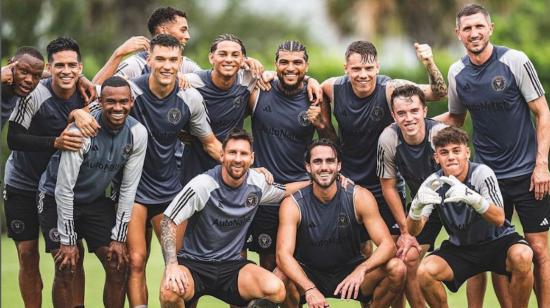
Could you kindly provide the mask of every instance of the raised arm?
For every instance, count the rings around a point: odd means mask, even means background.
[[[115,74],[118,68],[124,57],[134,52],[142,50],[149,50],[149,39],[143,36],[134,36],[126,41],[116,49],[108,60],[98,73],[94,76],[93,81],[96,84],[101,84],[107,79]]]

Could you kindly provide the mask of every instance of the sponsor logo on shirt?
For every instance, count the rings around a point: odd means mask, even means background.
[[[247,223],[251,221],[251,216],[247,216],[243,217],[230,219],[220,219],[216,218],[214,219],[212,224],[217,227],[223,229],[233,228],[240,227],[244,226]]]

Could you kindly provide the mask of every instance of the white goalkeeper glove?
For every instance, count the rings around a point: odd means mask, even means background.
[[[452,175],[448,177],[444,176],[439,178],[441,181],[451,186],[451,188],[446,192],[445,197],[444,203],[455,202],[463,202],[472,207],[477,213],[481,214],[485,213],[488,209],[490,204],[485,198],[475,191],[469,188]]]
[[[411,207],[409,213],[409,217],[414,220],[420,220],[422,216],[422,211],[427,205],[440,204],[442,200],[438,193],[434,189],[437,185],[437,179],[432,181],[425,181],[420,187],[416,195],[411,204]]]

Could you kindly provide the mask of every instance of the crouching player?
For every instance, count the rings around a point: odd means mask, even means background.
[[[313,142],[306,153],[305,166],[312,180],[311,184],[285,199],[281,205],[279,216],[280,220],[277,239],[277,266],[290,280],[287,286],[287,306],[297,307],[305,301],[309,307],[328,307],[327,297],[336,297],[344,299],[356,299],[366,304],[370,302],[370,307],[388,307],[402,291],[406,274],[406,267],[402,261],[394,257],[396,250],[395,245],[389,231],[379,213],[375,198],[367,189],[354,185],[344,188],[336,182],[341,166],[341,160],[337,149],[333,143],[325,138]],[[369,258],[365,259],[360,250],[361,243],[360,230],[364,225],[370,237],[378,247]]]
[[[60,151],[53,155],[40,181],[38,207],[40,224],[46,243],[46,250],[52,253],[56,264],[55,279],[64,285],[67,294],[63,294],[63,298],[71,298],[73,281],[79,257],[77,243],[78,239],[85,238],[90,252],[95,252],[106,272],[106,277],[103,300],[105,307],[124,307],[126,265],[128,261],[126,249],[126,236],[137,186],[140,178],[147,145],[147,132],[144,126],[128,115],[133,105],[133,100],[129,84],[122,77],[112,77],[102,84],[100,101],[103,111],[92,114],[101,127],[96,137],[84,138],[80,151]],[[123,171],[117,210],[111,200],[105,196],[105,191],[119,171]]]
[[[448,307],[447,298],[443,284],[452,292],[456,292],[465,280],[477,274],[489,271],[508,276],[510,280],[510,291],[513,307],[527,307],[533,284],[532,263],[533,252],[527,242],[516,232],[510,222],[505,219],[502,198],[494,172],[486,165],[469,162],[470,152],[468,146],[468,135],[463,131],[451,126],[440,131],[433,139],[435,150],[434,158],[441,167],[440,171],[435,172],[424,181],[412,203],[407,223],[410,234],[417,235],[421,231],[435,207],[450,238],[443,242],[441,247],[423,260],[417,273],[422,292],[430,307]]]

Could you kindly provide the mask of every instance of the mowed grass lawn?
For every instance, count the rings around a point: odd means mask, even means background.
[[[16,251],[12,240],[2,234],[1,241],[1,307],[8,308],[23,307],[18,287],[18,264]],[[104,279],[104,273],[101,265],[94,254],[85,254],[86,289],[85,306],[91,308],[102,306],[102,295]],[[162,255],[159,245],[155,238],[147,269],[147,277],[149,292],[149,307],[160,307],[158,299],[158,290],[164,267]],[[51,289],[54,270],[51,256],[43,252],[44,248],[43,242],[40,243],[41,255],[40,267],[44,283],[43,296],[43,307],[52,307],[51,296]],[[465,285],[455,294],[448,292],[450,307],[467,307]],[[228,305],[210,296],[201,298],[199,307],[215,308],[220,307],[228,307]],[[485,298],[485,307],[499,307],[498,302],[489,282]],[[360,307],[359,303],[352,301],[340,301],[330,299],[331,307]],[[529,303],[529,307],[536,307],[536,301],[533,293]],[[437,245],[447,237],[446,232],[441,232]],[[515,217],[514,222],[521,234],[522,230],[519,225],[519,221]],[[251,258],[257,262],[257,255],[249,254]]]

